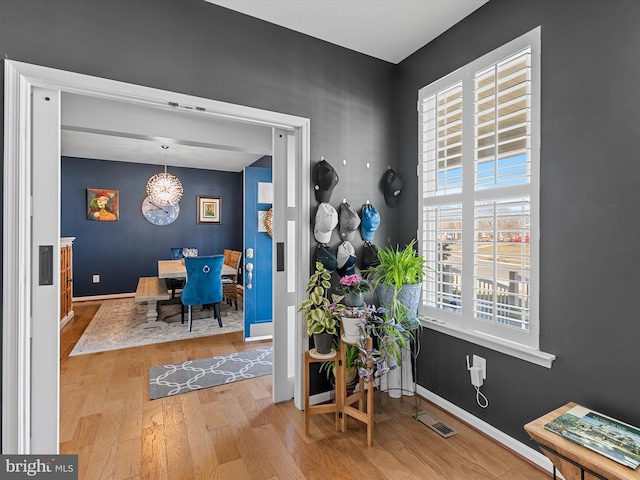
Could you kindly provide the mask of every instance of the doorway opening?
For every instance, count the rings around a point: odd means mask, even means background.
[[[200,98],[12,61],[5,61],[5,109],[3,285],[3,373],[2,432],[3,452],[20,454],[57,452],[59,440],[59,318],[59,256],[60,97],[62,92],[74,93],[150,106],[162,110],[174,109],[176,104],[191,109],[195,101],[208,115],[267,126],[273,130],[274,172],[274,206],[277,212],[273,220],[274,257],[282,267],[273,270],[273,304],[274,332],[273,401],[278,402],[293,399],[299,409],[302,395],[300,358],[306,336],[296,321],[298,305],[306,283],[305,267],[309,264],[309,234],[306,228],[297,228],[307,222],[305,212],[309,211],[309,196],[304,188],[309,182],[309,119]],[[58,215],[45,216],[31,205],[49,202],[48,212],[57,211]],[[53,272],[51,284],[42,284],[40,273],[47,268]],[[38,256],[42,246],[51,246],[52,258]],[[41,189],[42,184],[54,190]]]

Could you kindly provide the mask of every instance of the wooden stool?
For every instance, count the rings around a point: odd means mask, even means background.
[[[340,421],[340,431],[344,433],[347,428],[347,415],[367,424],[367,445],[372,447],[373,439],[373,430],[374,426],[373,419],[374,408],[373,404],[374,384],[373,380],[367,383],[367,388],[365,391],[365,381],[359,376],[359,391],[347,396],[345,376],[346,374],[345,344],[351,342],[346,342],[341,336],[340,340],[339,357],[339,368],[336,369],[336,377],[341,377],[336,379],[336,390],[340,397],[340,404],[342,413]],[[368,350],[372,348],[372,342],[371,338],[366,338],[365,347]],[[355,402],[358,402],[358,408],[352,406]],[[367,368],[373,368],[370,364]],[[342,388],[337,388],[339,384]]]
[[[316,356],[311,356],[315,352],[315,348],[310,351],[305,351],[305,368],[304,372],[305,380],[305,389],[304,393],[305,403],[304,407],[305,435],[309,436],[309,417],[315,414],[330,413],[334,413],[335,419],[336,431],[339,431],[340,394],[338,392],[344,390],[343,384],[338,381],[338,367],[336,364],[336,381],[335,402],[330,404],[326,403],[311,406],[309,402],[310,379],[309,378],[309,364],[327,361],[333,361],[338,362],[341,354],[341,350],[336,351],[332,350],[333,353],[326,355],[315,354]]]

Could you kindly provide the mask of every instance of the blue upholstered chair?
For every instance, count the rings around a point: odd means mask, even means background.
[[[180,289],[184,287],[184,283],[185,283],[184,279],[168,278],[165,281],[168,287],[172,292],[171,298],[175,298],[175,293],[176,289]],[[176,247],[170,248],[171,256],[171,260],[179,260],[183,258],[183,247]]]
[[[186,272],[186,282],[180,296],[182,305],[188,307],[188,331],[192,331],[192,305],[214,305],[214,318],[218,319],[219,326],[223,327],[220,311],[220,303],[223,297],[222,288],[222,280],[221,276],[224,257],[223,255],[215,255],[211,256],[191,257],[184,257]],[[184,322],[184,307],[182,320]]]

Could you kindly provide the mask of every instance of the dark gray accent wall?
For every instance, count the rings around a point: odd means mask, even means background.
[[[380,209],[382,223],[376,240],[383,243],[394,239],[395,225],[393,212],[384,208],[382,192],[375,187],[387,166],[395,166],[395,133],[394,65],[313,38],[200,0],[138,0],[126,2],[95,0],[8,0],[0,2],[0,57],[228,102],[305,117],[311,119],[311,159],[318,162],[323,156],[337,168],[341,179],[331,201],[337,207],[345,196],[354,205],[370,201]],[[314,215],[317,203],[313,199],[309,219]],[[340,242],[336,232],[331,242],[335,248]],[[347,166],[342,165],[342,159],[348,160]]]
[[[339,171],[340,179],[331,202],[337,208],[344,197],[354,205],[360,205],[369,199],[379,210],[383,220],[375,240],[383,243],[395,236],[396,224],[393,211],[383,207],[383,193],[375,187],[387,167],[396,164],[394,77],[396,66],[200,0],[144,0],[120,1],[90,0],[1,0],[0,5],[0,57],[100,77],[309,118],[311,122],[310,147],[312,162],[324,157]],[[307,228],[311,228],[317,204],[309,184],[310,208]],[[336,249],[340,242],[336,231],[330,244]],[[0,91],[5,92],[3,76]]]
[[[337,169],[341,179],[330,203],[337,207],[344,197],[357,207],[369,199],[381,212],[382,222],[375,243],[407,242],[416,236],[417,89],[541,24],[542,30],[542,139],[541,348],[559,356],[550,371],[425,329],[417,379],[422,385],[523,442],[528,442],[522,425],[571,399],[640,426],[637,404],[640,388],[635,369],[640,334],[636,298],[640,280],[637,266],[640,255],[629,240],[637,235],[638,202],[635,196],[640,164],[636,159],[640,133],[640,55],[639,1],[493,0],[397,67],[198,0],[140,0],[125,2],[94,0],[3,0],[0,4],[0,57],[311,118],[311,155],[314,162],[324,156]],[[488,359],[488,377],[483,390],[491,402],[486,411],[477,406],[465,367],[465,355],[476,353]],[[396,168],[406,184],[397,209],[386,208],[377,184],[388,165]],[[312,220],[317,203],[312,199],[309,216]],[[335,232],[331,244],[337,246],[339,239]]]
[[[162,166],[110,161],[63,157],[61,163],[61,236],[76,237],[73,248],[74,297],[135,292],[139,277],[157,276],[157,259],[170,259],[170,247],[196,247],[201,255],[222,254],[224,249],[242,250],[243,186],[242,173],[172,167],[168,171],[177,176],[183,185],[183,199],[179,202],[180,214],[172,224],[164,226],[153,225],[144,218],[141,212],[142,202],[146,196],[146,183],[153,174],[164,171]],[[119,219],[114,222],[100,222],[87,219],[86,188],[119,190]],[[221,196],[221,224],[196,224],[197,195]],[[93,274],[100,275],[100,283],[92,283]]]
[[[640,286],[640,254],[633,241],[638,234],[640,163],[637,159],[640,140],[640,1],[601,1],[491,0],[485,6],[401,63],[398,70],[399,134],[399,171],[410,179],[418,160],[416,99],[418,89],[541,24],[542,57],[541,144],[541,245],[540,288],[541,349],[558,356],[550,370],[425,329],[418,369],[419,384],[523,442],[529,442],[522,426],[531,420],[572,400],[636,425],[640,425],[640,386],[637,371],[640,330],[637,299]],[[491,402],[486,410],[477,405],[465,363],[466,354],[477,354],[487,359],[488,376],[482,390]],[[414,237],[417,226],[417,181],[410,181],[401,199],[400,236],[404,242]]]

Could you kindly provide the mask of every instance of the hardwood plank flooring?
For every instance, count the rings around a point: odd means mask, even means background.
[[[164,480],[217,479],[226,480],[325,479],[454,480],[477,479],[497,480],[514,479],[530,480],[547,479],[550,475],[423,399],[420,409],[428,411],[459,432],[446,440],[414,419],[406,405],[383,395],[381,411],[375,414],[374,446],[366,448],[366,428],[356,420],[348,419],[347,433],[336,433],[332,414],[310,416],[310,436],[304,435],[304,413],[296,409],[292,401],[274,405],[271,400],[271,375],[156,400],[149,400],[148,369],[154,366],[256,348],[271,342],[244,343],[239,332],[189,340],[69,357],[69,353],[100,306],[100,302],[79,302],[74,304],[75,316],[61,331],[61,410],[60,451],[64,454],[79,454],[79,480]]]

